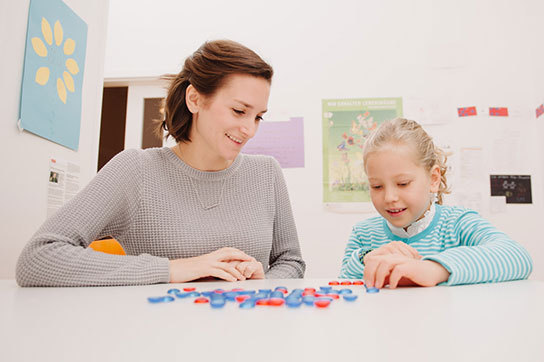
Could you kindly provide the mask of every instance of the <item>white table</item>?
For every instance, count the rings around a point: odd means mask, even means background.
[[[494,284],[451,287],[385,289],[377,294],[366,294],[363,287],[351,287],[360,297],[355,303],[336,299],[327,309],[303,306],[298,309],[263,306],[248,310],[240,309],[234,301],[222,309],[213,309],[208,305],[198,305],[187,299],[161,304],[149,304],[148,296],[166,295],[167,290],[174,287],[181,288],[188,284],[165,284],[136,287],[82,288],[19,288],[12,280],[2,280],[0,284],[0,361],[250,361],[338,361],[346,359],[364,361],[544,361],[544,282],[524,281]],[[215,282],[189,284],[201,291],[239,287],[246,289],[272,288],[282,285],[290,289],[327,285],[329,280],[302,279],[253,281],[235,283]]]

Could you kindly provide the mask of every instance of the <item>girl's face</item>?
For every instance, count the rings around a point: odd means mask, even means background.
[[[421,218],[430,205],[431,197],[430,193],[434,193],[438,191],[440,183],[440,170],[436,165],[429,171],[419,164],[415,151],[412,147],[401,144],[390,144],[383,147],[367,156],[366,171],[370,186],[370,195],[374,206],[379,213],[394,226],[405,228],[415,221]]]
[[[257,130],[259,123],[267,109],[270,87],[270,83],[265,79],[248,75],[235,74],[228,77],[223,85],[210,97],[201,96],[193,87],[187,94],[188,105],[193,115],[193,123],[190,137],[193,144],[198,146],[200,157],[215,165],[229,164],[235,159],[246,142],[254,136]]]

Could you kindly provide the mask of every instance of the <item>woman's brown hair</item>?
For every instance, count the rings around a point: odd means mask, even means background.
[[[183,67],[179,74],[167,75],[162,78],[170,81],[167,96],[164,103],[164,119],[160,124],[157,130],[162,137],[163,130],[167,132],[166,137],[172,136],[178,142],[190,142],[190,132],[192,125],[192,114],[187,107],[185,96],[187,87],[191,84],[200,94],[210,97],[221,87],[228,76],[235,74],[241,74],[259,77],[271,82],[273,71],[272,67],[253,51],[241,44],[230,40],[218,40],[206,42],[190,56],[186,59]]]

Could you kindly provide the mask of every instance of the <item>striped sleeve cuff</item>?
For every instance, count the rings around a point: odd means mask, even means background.
[[[359,279],[363,277],[364,270],[364,266],[362,264],[359,259],[359,253],[362,248],[360,248],[353,250],[349,258],[345,262],[342,268],[339,278],[346,279]]]

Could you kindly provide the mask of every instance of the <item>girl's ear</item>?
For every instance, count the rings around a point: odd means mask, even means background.
[[[434,165],[431,170],[430,173],[431,183],[430,192],[434,193],[438,192],[441,180],[441,175],[440,168],[438,165]]]
[[[202,102],[201,99],[200,93],[194,88],[192,84],[190,84],[186,89],[185,99],[187,106],[187,107],[192,114],[198,113],[200,103]]]

